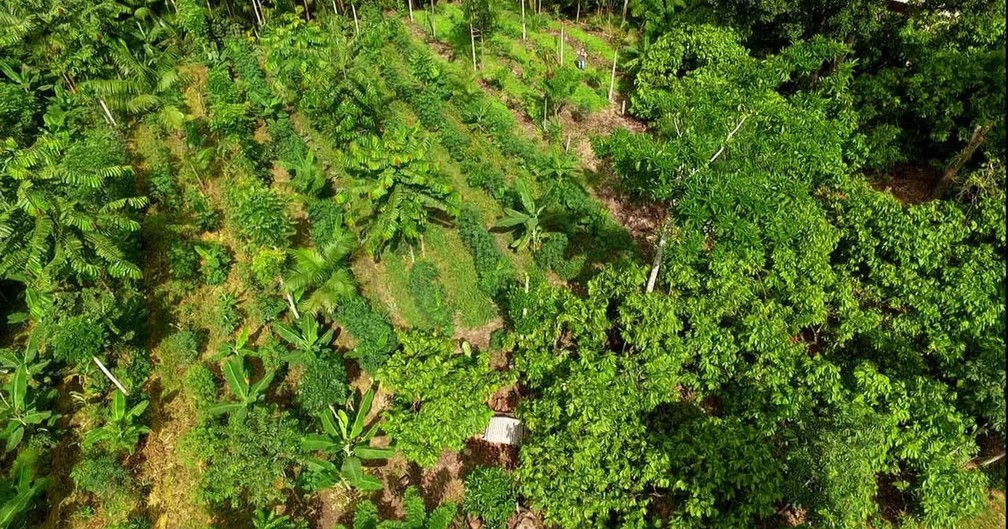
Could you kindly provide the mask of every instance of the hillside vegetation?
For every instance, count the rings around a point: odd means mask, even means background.
[[[916,1],[707,0],[413,1],[371,0],[0,0],[0,529],[431,529],[1004,528],[1006,231],[1004,0]],[[517,417],[527,433],[515,447],[481,439],[494,415]]]

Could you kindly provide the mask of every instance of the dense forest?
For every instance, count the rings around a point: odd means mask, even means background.
[[[0,529],[411,529],[1004,528],[1006,271],[1005,0],[0,0]],[[491,437],[487,426],[504,416],[521,422],[508,443]]]

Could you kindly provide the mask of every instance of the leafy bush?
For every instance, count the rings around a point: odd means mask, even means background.
[[[279,318],[282,313],[289,307],[283,300],[271,292],[257,292],[253,294],[252,303],[249,311],[249,315],[256,322],[260,324],[265,324],[273,321]]]
[[[514,276],[514,272],[512,264],[500,251],[493,236],[485,229],[477,214],[473,209],[463,209],[458,219],[458,227],[460,236],[472,254],[480,286],[488,295],[495,296],[502,291]]]
[[[159,350],[159,356],[162,362],[171,368],[171,366],[185,367],[196,361],[199,357],[204,340],[202,335],[190,330],[186,330],[176,332],[163,339],[160,343]]]
[[[270,144],[273,157],[282,161],[293,161],[301,158],[307,153],[307,147],[302,138],[295,132],[291,122],[287,114],[283,114],[276,119],[270,121],[268,128],[270,134],[271,140]]]
[[[283,249],[267,248],[259,251],[253,256],[251,266],[251,271],[253,279],[262,287],[268,287],[274,285],[284,269],[288,255]]]
[[[412,529],[416,528],[433,529],[448,529],[457,511],[457,507],[454,503],[448,502],[439,506],[432,512],[428,514],[423,498],[416,487],[411,486],[405,491],[404,498],[405,519],[401,521],[395,520],[381,520],[376,506],[371,500],[363,500],[358,504],[354,515],[352,529],[370,529],[374,528],[387,529]],[[342,525],[338,525],[333,529],[347,529]]]
[[[331,354],[325,354],[308,361],[298,383],[296,398],[297,402],[306,413],[313,416],[327,411],[330,405],[339,405],[346,401],[349,391],[347,378],[342,359]]]
[[[334,316],[356,340],[356,348],[346,356],[357,360],[363,370],[372,375],[377,372],[379,368],[385,364],[390,354],[399,346],[393,328],[387,317],[374,309],[366,299],[357,294],[348,298],[339,305]]]
[[[200,268],[204,281],[208,285],[219,285],[224,283],[227,279],[232,260],[230,254],[225,246],[217,243],[206,243],[195,246],[195,250],[201,259]]]
[[[332,242],[335,234],[345,233],[343,208],[330,199],[313,199],[308,204],[308,212],[310,224],[311,237],[316,246],[321,248]]]
[[[467,133],[451,123],[446,123],[440,133],[440,142],[455,161],[462,162],[473,155],[468,152],[471,142]]]
[[[203,231],[215,231],[220,225],[220,215],[218,211],[212,207],[207,197],[199,192],[194,192],[187,195],[187,201],[192,208],[195,215],[195,223],[198,228]]]
[[[286,205],[279,195],[267,188],[260,186],[250,186],[244,189],[237,190],[230,195],[229,221],[233,229],[247,240],[263,246],[286,247],[294,232],[293,223],[286,210]]]
[[[169,248],[166,255],[170,274],[174,279],[181,280],[189,280],[195,278],[199,263],[199,256],[196,251],[194,245],[188,240],[174,241]]]
[[[229,415],[224,424],[211,420],[207,420],[189,432],[183,442],[183,450],[193,464],[198,464],[204,469],[199,478],[199,492],[202,500],[212,505],[225,505],[235,508],[244,507],[261,508],[283,499],[288,488],[292,485],[288,473],[300,459],[301,430],[296,422],[284,412],[275,412],[267,406],[259,404],[251,407],[243,418],[236,414]]]
[[[517,503],[517,494],[512,476],[506,471],[499,467],[481,467],[474,470],[465,477],[465,496],[463,507],[470,515],[477,516],[482,519],[488,529],[504,529],[509,518],[515,512]]]
[[[484,190],[498,201],[503,199],[508,188],[504,174],[491,165],[480,163],[467,159],[461,163],[461,172],[466,175],[466,180],[469,185],[478,187]]]
[[[212,329],[224,335],[229,335],[235,331],[243,319],[237,305],[237,299],[232,293],[224,293],[219,298],[213,312]]]
[[[187,371],[185,377],[185,383],[183,386],[187,395],[193,400],[198,410],[206,410],[213,406],[217,403],[219,392],[219,384],[212,370],[205,364],[200,361],[191,365]]]
[[[410,271],[409,280],[409,291],[421,313],[437,328],[451,335],[452,323],[452,312],[447,300],[447,295],[438,278],[438,272],[434,265],[426,261],[421,261],[416,263]]]
[[[110,519],[124,519],[135,504],[135,482],[129,472],[116,458],[109,454],[101,452],[89,452],[71,469],[70,476],[78,490],[94,495],[100,501]]]
[[[455,342],[451,339],[417,331],[401,335],[402,348],[395,353],[378,373],[377,377],[385,387],[395,393],[392,404],[386,415],[384,429],[396,442],[397,448],[410,460],[427,467],[434,465],[445,449],[461,450],[466,439],[485,429],[494,412],[485,403],[506,381],[506,374],[490,369],[488,355],[473,352],[466,346],[463,352],[456,351]]]
[[[91,362],[91,356],[100,356],[106,344],[106,330],[104,326],[85,316],[74,316],[65,320],[52,331],[49,340],[50,347],[55,358],[71,366],[84,366]]]
[[[566,235],[562,233],[553,233],[534,255],[535,262],[545,270],[554,270],[564,281],[570,281],[579,275],[583,268],[586,258],[584,254],[571,258],[564,257],[569,243]]]

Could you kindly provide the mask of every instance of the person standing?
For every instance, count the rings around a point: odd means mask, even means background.
[[[586,51],[583,47],[578,50],[577,67],[580,69],[584,70],[586,66],[587,55]]]

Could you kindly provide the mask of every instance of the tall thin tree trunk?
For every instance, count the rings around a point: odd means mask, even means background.
[[[664,252],[666,246],[671,225],[672,213],[672,209],[670,205],[666,214],[666,218],[662,226],[657,247],[646,287],[646,292],[650,293],[654,290],[662,261]]]
[[[410,20],[412,23],[414,20],[413,11],[412,0],[407,0]]]
[[[432,39],[437,39],[436,30],[436,25],[434,15],[434,0],[430,0],[430,22],[432,34]]]
[[[478,69],[477,68],[476,56],[475,43],[475,37],[473,25],[469,23],[470,28],[471,46],[472,62],[474,70]]]
[[[614,83],[616,70],[618,50],[614,50],[613,64],[612,64],[610,84],[608,92],[608,99],[611,103],[613,100]]]
[[[263,24],[263,20],[259,9],[257,0],[252,0],[252,4],[254,13],[256,18],[257,24],[261,26]]]
[[[562,67],[564,63],[564,29],[562,19],[560,25],[559,50],[559,65]]]
[[[624,0],[622,10],[622,23],[625,23],[626,21],[628,6],[628,1],[630,0]]]
[[[308,5],[307,0],[302,0],[305,10],[306,21],[310,21],[311,17],[310,10]]]
[[[579,22],[581,7],[581,1],[579,0],[577,4],[576,17],[576,23],[580,23]]]
[[[355,27],[355,33],[359,33],[359,24],[357,15],[355,7],[355,3],[351,2],[351,5],[353,16]]]
[[[525,0],[520,0],[521,4],[522,28],[522,40],[525,41],[527,37],[526,32],[525,8]]]
[[[987,135],[993,127],[995,123],[992,122],[976,127],[969,141],[962,150],[953,160],[945,170],[942,177],[932,193],[931,198],[936,198],[940,196],[956,178],[959,172],[966,163],[972,158],[976,151],[983,143]]]

